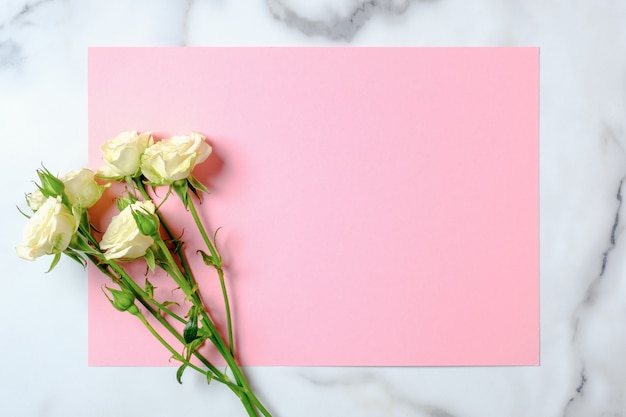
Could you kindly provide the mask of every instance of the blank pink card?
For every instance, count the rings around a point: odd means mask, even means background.
[[[215,152],[194,174],[212,189],[201,205],[201,214],[211,229],[221,227],[217,240],[224,256],[233,309],[238,356],[243,365],[339,366],[535,365],[539,363],[538,82],[538,48],[89,48],[89,162],[93,169],[101,165],[99,147],[103,141],[127,130],[152,131],[157,139],[196,131],[206,135]],[[102,294],[103,278],[93,267],[89,271],[89,365],[169,365],[169,355],[133,316],[115,311]],[[183,210],[173,198],[163,208],[189,245],[187,252],[198,272],[201,288],[221,324],[218,278],[203,266],[194,251],[203,248]],[[177,296],[163,275],[148,276],[164,299]],[[131,265],[139,283],[144,284],[144,265]]]

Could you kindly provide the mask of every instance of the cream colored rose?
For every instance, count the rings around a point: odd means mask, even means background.
[[[103,192],[106,187],[98,184],[94,179],[95,173],[88,168],[83,168],[77,171],[72,171],[68,173],[60,178],[65,187],[65,193],[72,205],[77,205],[84,209],[86,209],[94,205],[100,198]]]
[[[148,146],[152,145],[153,141],[151,133],[147,133],[139,134],[134,131],[129,131],[120,134],[114,138],[106,141],[100,148],[102,152],[105,165],[98,170],[98,175],[103,178],[120,179],[128,176],[133,177],[139,174],[141,156]]]
[[[151,183],[159,185],[170,184],[175,181],[188,178],[195,166],[208,158],[212,151],[211,147],[205,140],[203,135],[196,133],[192,133],[187,136],[177,136],[157,142],[147,148],[141,159],[141,169],[143,174]]]
[[[77,171],[72,171],[59,178],[64,185],[64,192],[67,196],[69,201],[72,205],[80,205],[81,208],[86,209],[94,205],[100,198],[106,186],[99,185],[95,180],[95,173],[87,168],[83,168]],[[39,189],[37,189],[25,197],[28,205],[33,211],[37,211],[47,199]]]
[[[66,249],[78,227],[78,219],[61,203],[61,197],[48,197],[45,201],[31,217],[26,224],[24,229],[22,242],[16,249],[18,256],[27,260],[33,260],[43,255],[61,253]]]
[[[132,211],[139,212],[146,211],[151,214],[155,214],[155,206],[150,200],[143,202],[136,202],[128,206],[113,218],[102,238],[100,248],[105,251],[104,255],[106,259],[135,259],[143,256],[147,250],[154,242],[154,238],[142,234],[139,229],[133,216]]]

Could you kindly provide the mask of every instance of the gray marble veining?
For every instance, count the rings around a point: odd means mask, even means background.
[[[2,279],[4,315],[1,320],[5,343],[0,345],[1,363],[0,415],[41,416],[95,415],[166,415],[190,413],[244,415],[227,392],[193,379],[179,387],[168,369],[136,368],[90,368],[86,367],[85,271],[65,262],[51,275],[42,277],[42,264],[26,264],[15,257],[13,247],[22,232],[16,208],[43,156],[54,155],[60,166],[78,166],[86,162],[86,47],[92,45],[198,46],[203,45],[412,45],[419,46],[464,45],[540,46],[541,50],[541,366],[535,367],[417,368],[250,368],[251,381],[277,417],[300,416],[558,417],[625,416],[626,410],[626,245],[623,238],[626,161],[626,3],[615,0],[596,2],[465,0],[351,0],[312,2],[297,0],[271,0],[252,2],[185,0],[124,1],[74,0],[7,0],[0,4],[0,132],[4,230],[9,233],[0,253],[6,279]]]
[[[274,17],[288,26],[296,29],[308,36],[320,36],[335,40],[350,41],[364,24],[376,13],[386,13],[401,14],[405,12],[410,4],[410,0],[366,0],[352,1],[347,10],[343,7],[341,11],[332,10],[333,1],[322,4],[327,12],[323,17],[311,18],[302,14],[290,7],[289,2],[282,0],[266,0],[269,8]]]

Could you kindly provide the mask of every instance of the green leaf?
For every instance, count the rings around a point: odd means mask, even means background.
[[[213,373],[209,371],[208,370],[206,374],[207,380],[207,384],[210,384],[212,382],[213,378]]]
[[[208,254],[201,250],[197,250],[196,254],[197,253],[200,253],[202,257],[204,263],[209,266],[214,266],[215,264],[212,256]]]
[[[172,301],[164,301],[164,302],[160,304],[164,307],[166,307],[170,305],[173,305],[180,306],[180,304],[176,302]]]
[[[53,269],[58,263],[61,257],[61,253],[56,253],[54,256],[54,258],[49,268],[46,272],[47,273],[53,270]]]
[[[185,326],[183,333],[184,339],[186,343],[190,343],[197,338],[197,330],[198,332],[197,323],[197,319],[196,319],[194,324],[194,320],[189,320]]]
[[[189,313],[189,320],[185,326],[183,332],[183,336],[186,343],[190,343],[197,338],[198,328],[198,317],[197,312],[195,306],[192,306]]]
[[[179,384],[182,384],[182,379],[181,379],[184,372],[188,365],[185,363],[183,363],[178,369],[176,373],[176,378]]]
[[[147,294],[149,299],[153,299],[154,297],[154,287],[152,283],[147,279],[146,278],[144,286],[144,290]]]

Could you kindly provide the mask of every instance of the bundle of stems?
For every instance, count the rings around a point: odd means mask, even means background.
[[[175,376],[179,383],[185,370],[191,369],[205,376],[208,382],[217,381],[225,385],[239,397],[249,416],[272,417],[252,390],[238,363],[235,348],[229,299],[224,274],[223,259],[216,243],[217,230],[211,236],[200,218],[196,205],[206,187],[191,174],[195,166],[207,159],[212,150],[203,135],[194,132],[185,136],[176,136],[155,142],[151,134],[128,131],[108,140],[101,147],[105,164],[97,173],[85,168],[57,177],[45,168],[37,171],[40,181],[36,190],[25,197],[33,214],[29,215],[20,210],[29,219],[25,227],[22,242],[16,249],[18,256],[29,261],[45,255],[53,255],[50,271],[56,266],[63,254],[85,266],[91,261],[111,282],[101,288],[115,309],[134,315],[180,364]],[[212,268],[219,278],[226,320],[226,336],[222,334],[203,299],[187,256],[184,242],[175,235],[171,226],[159,209],[171,196],[177,196],[185,209],[191,215],[205,247],[195,251],[201,255],[205,268]],[[162,269],[185,296],[182,305],[190,308],[184,315],[173,305],[182,306],[174,301],[157,300],[153,284],[146,278],[142,286],[130,273],[129,262],[145,261],[151,271]],[[115,200],[120,213],[113,218],[103,234],[94,226],[89,217],[89,209],[94,206],[113,183],[125,184],[125,192]],[[210,343],[224,360],[226,367],[222,372],[199,348]],[[153,198],[148,190],[167,186],[167,192],[162,199]],[[167,340],[177,340],[176,347]]]
[[[141,231],[149,234],[154,240],[154,244],[145,257],[150,269],[160,268],[165,271],[183,293],[186,301],[191,304],[188,314],[184,316],[174,313],[170,308],[173,302],[159,302],[154,297],[154,287],[147,278],[143,287],[134,280],[120,262],[114,259],[107,259],[94,234],[94,228],[85,221],[81,222],[76,235],[76,242],[70,245],[70,249],[81,251],[97,268],[117,285],[118,289],[106,287],[109,299],[114,307],[137,317],[147,329],[170,353],[172,358],[181,363],[175,375],[180,384],[184,370],[191,369],[205,376],[207,382],[216,381],[224,384],[239,397],[249,416],[271,416],[251,388],[237,361],[234,342],[230,306],[224,275],[223,261],[215,240],[216,232],[211,238],[198,213],[195,202],[198,197],[198,183],[192,178],[175,182],[172,187],[192,216],[208,251],[198,250],[205,264],[215,270],[219,279],[224,304],[227,326],[226,337],[222,336],[203,301],[198,285],[184,251],[184,242],[174,236],[172,228],[156,207],[157,223],[150,219],[151,213],[136,212],[134,215]],[[208,360],[198,349],[207,342],[211,343],[225,361],[230,372],[222,371]],[[130,201],[135,201],[140,198],[147,202],[153,200],[144,184],[139,176],[131,180],[132,190],[139,194],[129,193]],[[181,352],[165,340],[163,330],[172,335],[184,346]],[[161,323],[160,330],[151,324],[145,312]],[[180,322],[183,327],[182,333],[170,321]],[[138,308],[137,303],[144,309]]]

